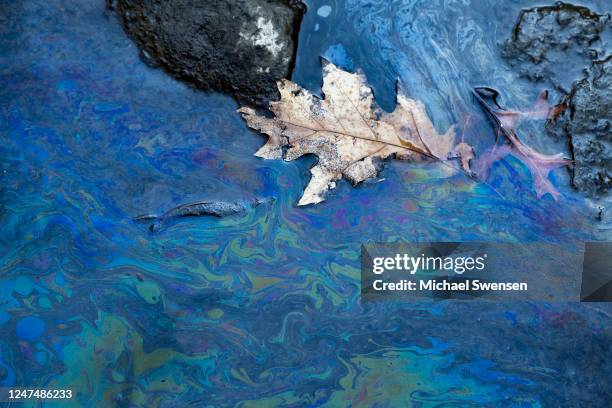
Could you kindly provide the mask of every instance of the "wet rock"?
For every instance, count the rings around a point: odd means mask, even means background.
[[[548,133],[567,140],[574,163],[570,168],[573,187],[593,198],[605,195],[611,189],[612,141],[612,94],[611,59],[606,48],[612,34],[612,19],[610,14],[598,14],[585,7],[559,2],[553,5],[521,10],[511,37],[504,45],[502,56],[523,76],[533,81],[549,81],[563,95],[559,105],[565,108],[557,119],[547,125]]]
[[[591,61],[605,58],[605,49],[599,47],[603,36],[609,34],[611,26],[610,14],[600,15],[585,7],[558,2],[553,5],[522,10],[519,15],[512,34],[505,44],[502,53],[503,57],[525,77],[535,81],[551,80],[556,87],[562,89],[581,76],[582,71]]]
[[[572,182],[574,187],[592,197],[600,196],[609,192],[612,187],[612,55],[604,60],[594,62],[587,72],[587,76],[574,84],[570,93],[562,102],[567,108],[549,129],[552,134],[564,136],[568,139],[575,164],[571,169],[572,173]]]
[[[305,7],[299,0],[107,0],[109,7],[115,11],[124,29],[134,40],[140,49],[143,60],[153,66],[159,66],[176,78],[194,85],[200,89],[213,90],[229,93],[242,104],[254,106],[266,106],[268,101],[279,97],[275,81],[290,76],[294,64],[297,36]]]

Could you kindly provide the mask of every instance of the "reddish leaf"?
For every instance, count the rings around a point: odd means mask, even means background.
[[[505,136],[506,142],[503,146],[496,146],[483,156],[477,165],[476,174],[482,178],[486,176],[491,165],[495,162],[508,155],[512,155],[522,161],[529,169],[532,175],[537,198],[549,193],[555,200],[559,194],[549,179],[549,172],[555,168],[571,164],[571,160],[564,158],[562,153],[547,155],[539,152],[522,142],[513,128],[524,118],[539,119],[550,118],[550,110],[547,100],[547,93],[541,94],[530,112],[514,112],[503,109],[497,102],[498,92],[490,88],[474,88],[474,94],[495,126],[498,133]]]

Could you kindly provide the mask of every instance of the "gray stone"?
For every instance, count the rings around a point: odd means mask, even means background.
[[[612,186],[612,55],[604,60],[594,62],[587,72],[587,76],[574,84],[570,93],[562,102],[568,107],[548,130],[553,134],[567,137],[575,164],[572,168],[572,182],[574,187],[592,197],[596,197],[608,193]]]
[[[551,81],[554,86],[561,89],[572,84],[575,79],[581,76],[583,69],[593,60],[605,58],[606,49],[596,47],[601,44],[602,36],[609,34],[611,25],[610,14],[600,15],[585,7],[559,2],[551,5],[521,10],[511,36],[504,45],[502,56],[523,76],[534,81]]]
[[[567,107],[556,120],[547,122],[548,134],[566,140],[574,162],[570,169],[573,187],[593,198],[604,196],[611,188],[612,147],[611,142],[612,88],[611,63],[606,46],[610,41],[612,22],[610,14],[598,14],[585,7],[558,2],[553,5],[521,10],[512,34],[504,46],[502,55],[521,75],[535,82],[548,81],[562,94],[561,104]]]

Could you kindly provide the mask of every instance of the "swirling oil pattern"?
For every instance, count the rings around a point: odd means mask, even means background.
[[[597,239],[593,208],[568,187],[567,173],[561,168],[552,174],[561,198],[535,197],[528,169],[513,158],[494,164],[487,183],[477,183],[461,175],[447,178],[439,167],[401,162],[387,162],[381,180],[354,188],[343,182],[321,206],[295,207],[307,181],[312,158],[289,162],[262,160],[252,156],[264,139],[246,128],[229,97],[195,91],[140,62],[136,49],[101,0],[0,0],[0,387],[73,388],[76,397],[59,405],[69,407],[406,407],[610,407],[611,309],[606,305],[526,303],[360,303],[359,244],[368,241],[568,241]],[[526,106],[539,91],[516,76],[499,58],[499,45],[525,1],[345,1],[311,2],[302,27],[294,80],[320,93],[320,54],[348,69],[364,69],[384,110],[392,108],[396,77],[426,105],[439,129],[455,124],[479,148],[493,142],[494,133],[468,92],[471,84],[496,86],[513,106]],[[161,213],[179,204],[208,199],[234,200],[274,199],[234,217],[178,220],[153,233],[131,219],[142,213]],[[538,148],[546,151],[548,140],[533,137]],[[59,406],[48,402],[30,402],[16,406]]]

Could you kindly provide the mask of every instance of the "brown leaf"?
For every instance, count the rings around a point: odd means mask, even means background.
[[[314,204],[323,201],[326,192],[335,187],[336,181],[343,177],[356,184],[367,179],[376,177],[379,169],[375,161],[393,156],[399,159],[424,159],[446,162],[454,146],[455,132],[453,126],[443,134],[438,133],[427,115],[425,107],[421,102],[407,97],[402,90],[398,90],[397,105],[392,113],[383,112],[375,105],[373,93],[362,73],[349,73],[324,60],[323,65],[323,100],[290,81],[284,79],[277,84],[282,99],[270,103],[269,109],[275,117],[260,116],[251,108],[243,107],[238,110],[246,121],[248,126],[269,136],[268,141],[255,155],[269,159],[283,157],[287,162],[308,154],[315,154],[319,161],[311,170],[312,177],[298,205]]]

